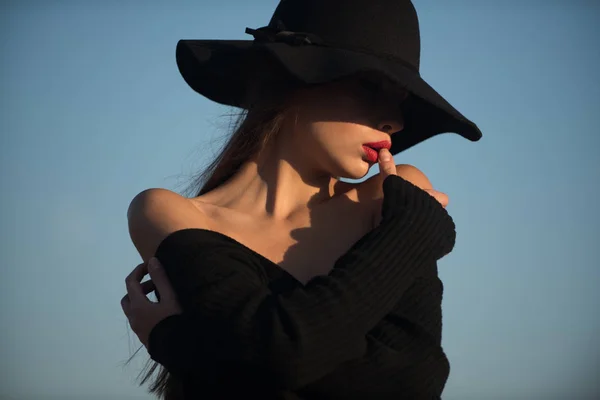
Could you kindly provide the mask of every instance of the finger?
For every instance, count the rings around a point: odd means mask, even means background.
[[[396,167],[392,156],[388,149],[382,148],[379,152],[378,162],[379,162],[380,173],[382,176],[383,181],[387,176],[392,175],[396,175]]]
[[[160,262],[157,258],[152,258],[149,262],[148,269],[151,279],[154,283],[155,288],[159,293],[160,291],[161,301],[164,301],[168,299],[174,299],[175,297],[174,291],[166,274]]]
[[[146,295],[152,292],[157,289],[156,288],[154,283],[152,280],[148,280],[141,283],[141,287],[144,294]]]
[[[139,301],[144,299],[148,300],[143,292],[142,287],[140,283],[143,278],[147,273],[147,266],[144,262],[135,267],[133,271],[128,275],[125,281],[128,294],[131,302]]]

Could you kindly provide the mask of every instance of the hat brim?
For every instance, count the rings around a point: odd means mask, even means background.
[[[451,105],[424,80],[416,72],[397,62],[367,54],[337,48],[307,45],[301,46],[292,46],[285,43],[265,43],[257,44],[252,41],[214,40],[180,40],[177,46],[176,53],[177,64],[181,74],[190,87],[200,94],[218,103],[237,107],[245,108],[245,93],[249,77],[247,63],[255,51],[263,51],[282,66],[294,79],[306,84],[318,84],[354,75],[358,73],[379,73],[406,90],[411,94],[406,102],[405,114],[405,127],[401,133],[393,135],[391,153],[396,154],[438,134],[449,132],[456,133],[472,141],[478,141],[482,136],[480,129]]]

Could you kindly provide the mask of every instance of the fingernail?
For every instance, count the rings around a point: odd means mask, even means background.
[[[157,270],[160,266],[159,262],[158,261],[155,257],[152,257],[149,261],[149,269]]]
[[[380,151],[380,157],[382,161],[389,161],[391,158],[391,154],[387,149],[383,148]]]

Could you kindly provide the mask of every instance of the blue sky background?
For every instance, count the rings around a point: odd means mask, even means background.
[[[140,259],[128,236],[125,212],[132,197],[147,187],[181,190],[215,152],[218,136],[227,133],[228,109],[210,102],[188,88],[177,71],[174,53],[179,38],[249,39],[243,29],[266,25],[277,1],[205,0],[169,2],[1,1],[0,12],[0,133],[0,265],[2,269],[0,284],[0,399],[150,399],[134,380],[147,355],[140,353],[129,367],[122,365],[139,344],[129,332],[119,305],[125,277]],[[439,264],[444,286],[444,346],[453,366],[443,399],[590,399],[600,395],[600,311],[600,253],[600,135],[597,128],[600,111],[600,1],[453,1],[415,0],[422,30],[422,75],[456,107],[479,124],[485,138],[476,145],[452,134],[437,137],[395,157],[397,162],[418,165],[451,200],[449,210],[459,227],[456,249]]]

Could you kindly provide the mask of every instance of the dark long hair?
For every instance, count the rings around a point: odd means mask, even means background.
[[[286,100],[291,92],[298,87],[294,81],[275,65],[264,62],[255,64],[257,68],[252,72],[255,79],[251,79],[247,92],[248,108],[240,111],[237,115],[232,133],[212,162],[193,179],[189,187],[184,191],[184,195],[195,197],[206,193],[216,188],[228,180],[239,170],[242,165],[261,152],[268,145],[276,139],[284,119],[286,108]],[[164,400],[184,400],[183,383],[179,378],[171,374],[159,364],[149,360],[141,374],[140,386],[150,383],[149,391]]]

